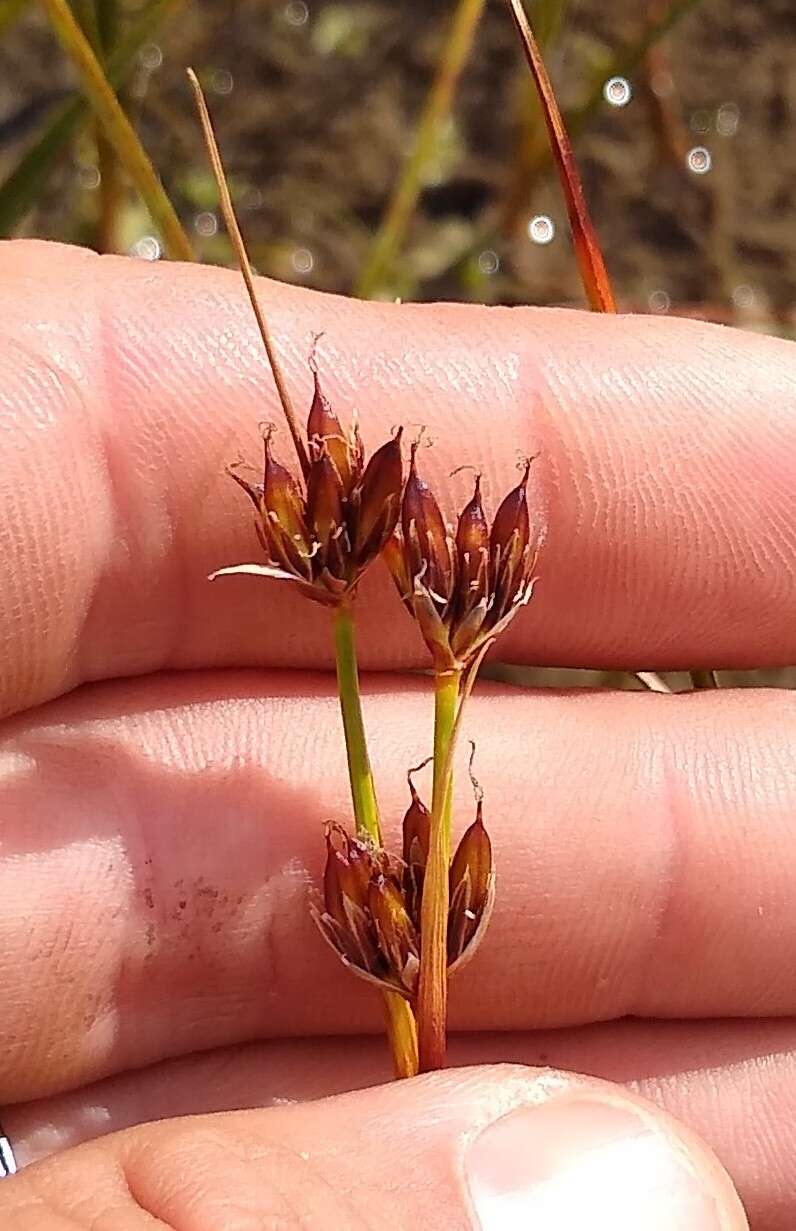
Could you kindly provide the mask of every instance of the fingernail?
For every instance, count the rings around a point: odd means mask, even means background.
[[[567,1231],[587,1227],[592,1231],[670,1231],[674,1227],[698,1231],[725,1231],[744,1226],[744,1221],[726,1220],[722,1170],[718,1184],[710,1166],[702,1168],[691,1160],[685,1146],[656,1127],[652,1119],[606,1101],[583,1099],[558,1099],[513,1111],[487,1127],[470,1145],[464,1165],[480,1231]]]

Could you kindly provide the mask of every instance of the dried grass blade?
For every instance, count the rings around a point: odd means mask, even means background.
[[[616,308],[612,290],[602,254],[588,210],[572,149],[554,91],[521,0],[508,0],[511,12],[523,45],[524,52],[539,94],[552,149],[566,202],[580,274],[591,308],[596,311],[615,312]]]
[[[259,304],[254,284],[253,274],[233,205],[222,160],[204,95],[194,69],[188,68],[187,75],[193,91],[213,172],[217,184],[222,212],[230,239],[232,243],[265,349],[280,401],[305,480],[309,471],[309,461],[287,386],[283,376],[266,318]]]

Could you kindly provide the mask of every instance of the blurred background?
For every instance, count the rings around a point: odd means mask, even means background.
[[[174,254],[233,265],[184,68],[193,64],[206,90],[250,253],[258,272],[313,287],[376,298],[439,298],[511,303],[584,303],[564,206],[536,94],[503,0],[0,0],[0,235],[39,235],[155,261]],[[791,337],[796,330],[796,140],[796,5],[793,0],[612,0],[526,0],[575,146],[584,187],[621,310],[694,316]],[[154,219],[84,98],[85,68],[76,71],[75,30],[113,85],[176,210],[176,237]],[[496,665],[491,673],[533,684],[643,687],[637,676],[607,672],[532,671]],[[796,685],[794,671],[721,673],[720,684]],[[669,688],[713,685],[705,672],[667,676]]]
[[[184,69],[193,63],[208,94],[254,264],[262,272],[306,285],[372,296],[548,303],[583,302],[564,209],[533,88],[503,0],[85,0],[71,0],[72,10],[101,57],[201,260],[231,264]],[[621,307],[648,312],[690,314],[793,335],[796,303],[796,140],[796,6],[792,0],[613,0],[529,0],[527,5],[571,130],[590,206]],[[79,81],[38,0],[0,0],[0,233],[45,236],[158,259],[164,242],[129,181],[98,137],[89,109],[75,101]]]

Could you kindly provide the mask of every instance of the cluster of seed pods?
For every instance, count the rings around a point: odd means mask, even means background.
[[[490,526],[483,509],[480,475],[452,533],[431,489],[418,473],[418,443],[412,445],[408,477],[404,483],[401,428],[366,461],[358,427],[346,432],[321,389],[313,359],[314,393],[307,423],[306,444],[299,444],[300,479],[274,458],[271,429],[265,431],[263,482],[251,483],[234,470],[230,472],[256,507],[255,527],[265,562],[222,569],[222,573],[255,573],[288,582],[309,598],[331,607],[350,600],[365,569],[383,554],[404,604],[417,623],[438,672],[466,669],[497,636],[531,595],[536,554],[527,504],[528,460],[521,479],[504,498]],[[327,856],[322,904],[312,912],[324,937],[350,969],[367,979],[413,1000],[418,986],[422,888],[429,848],[430,816],[410,780],[412,800],[403,822],[403,848],[401,858],[333,823],[326,827]],[[476,817],[462,838],[450,864],[448,935],[449,970],[462,963],[485,928],[493,895],[492,854],[478,791]]]
[[[403,821],[402,859],[348,834],[338,825],[327,826],[327,860],[325,869],[322,906],[312,910],[322,934],[345,964],[366,980],[413,1000],[417,991],[420,955],[420,928],[422,891],[429,850],[430,814],[409,778],[412,799]],[[448,917],[448,968],[451,973],[472,954],[487,924],[494,893],[491,843],[484,824],[482,800],[477,798],[476,818],[462,836],[450,865],[450,901]]]

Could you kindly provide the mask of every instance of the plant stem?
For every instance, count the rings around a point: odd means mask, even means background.
[[[100,178],[99,191],[99,214],[97,232],[97,245],[100,252],[117,252],[119,245],[119,230],[124,194],[119,165],[114,150],[99,125],[96,140]],[[107,75],[109,58],[116,44],[118,35],[118,14],[115,0],[94,0],[98,49],[101,53],[104,70]],[[125,101],[120,97],[123,106]]]
[[[399,175],[390,200],[354,289],[354,294],[362,298],[368,298],[378,291],[383,278],[389,274],[392,263],[397,255],[416,206],[423,182],[423,174],[434,152],[440,125],[450,111],[453,97],[460,75],[472,48],[476,30],[486,0],[458,0],[448,35],[418,123],[412,149]]]
[[[360,696],[353,613],[349,604],[343,602],[334,612],[334,630],[338,689],[345,736],[351,792],[357,832],[368,837],[375,845],[382,845],[382,836],[373,777],[368,754]]]
[[[447,1017],[447,935],[449,900],[449,874],[451,847],[452,769],[451,746],[455,731],[461,674],[458,670],[435,675],[434,768],[430,841],[421,908],[421,955],[417,1010],[419,1041],[420,1072],[443,1067],[445,1062]]]
[[[709,670],[691,670],[689,674],[693,690],[709,690],[719,688],[719,686],[715,671]]]
[[[77,69],[83,90],[119,160],[132,179],[162,236],[169,255],[177,259],[193,261],[193,251],[189,240],[150,160],[140,142],[88,40],[80,28],[66,0],[42,0],[53,30],[63,49]]]
[[[113,148],[106,135],[101,122],[97,119],[94,123],[99,176],[98,211],[96,238],[96,249],[102,253],[116,252],[119,210],[122,199],[117,160]],[[100,7],[98,0],[82,0],[73,7],[82,29],[107,77],[108,71],[108,58],[115,32],[114,13],[111,0]]]
[[[508,0],[511,13],[518,31],[526,58],[538,91],[550,142],[568,212],[576,257],[583,285],[593,311],[616,312],[614,298],[601,250],[588,210],[572,148],[551,82],[521,0]]]
[[[415,1077],[419,1071],[417,1027],[414,1014],[408,1002],[398,993],[385,991],[383,994],[388,1041],[392,1055],[396,1078]]]
[[[219,148],[202,88],[193,69],[187,68],[187,74],[194,96],[212,169],[217,185],[222,213],[230,240],[243,278],[283,411],[305,481],[309,473],[309,460],[287,386],[278,359],[266,316],[261,307],[255,290],[253,273],[233,204]]]
[[[334,619],[335,654],[339,697],[344,729],[351,791],[357,831],[378,846],[382,846],[382,835],[374,784],[367,746],[360,695],[353,612],[349,603],[343,603],[335,610]],[[414,1014],[408,1002],[396,992],[383,992],[386,1028],[396,1074],[400,1078],[414,1076],[418,1071],[418,1048],[417,1029]]]
[[[100,177],[99,190],[99,207],[96,240],[97,250],[101,253],[115,253],[119,246],[119,222],[120,210],[123,200],[123,192],[119,174],[119,166],[112,147],[98,124],[96,138],[98,169]]]
[[[353,613],[349,602],[342,602],[334,611],[335,655],[338,689],[345,738],[350,785],[357,832],[378,846],[382,845],[381,827],[362,714]],[[247,290],[277,389],[304,476],[308,475],[309,463],[289,394],[276,355],[267,321],[256,295],[251,267],[233,205],[220,153],[204,95],[195,73],[188,68],[188,76],[195,98],[213,171],[219,191],[222,212]],[[384,992],[386,1030],[397,1077],[414,1076],[418,1070],[417,1028],[412,1008],[404,998],[394,992]]]
[[[32,207],[58,155],[85,119],[88,104],[81,94],[56,111],[49,125],[43,133],[26,151],[0,185],[0,234],[11,234]],[[123,84],[134,66],[136,56],[144,42],[153,37],[160,24],[184,4],[186,0],[152,0],[132,22],[107,62],[107,78],[116,89]],[[0,35],[3,28],[4,13],[0,18]]]
[[[461,675],[459,671],[452,671],[435,677],[435,710],[432,809],[439,806],[443,820],[449,831],[452,801],[452,772],[446,773],[446,760],[455,722]]]

